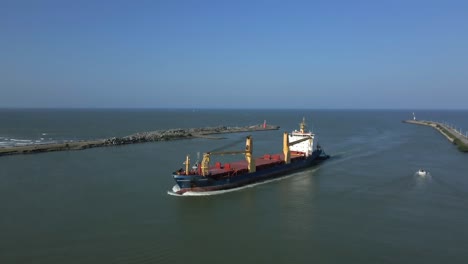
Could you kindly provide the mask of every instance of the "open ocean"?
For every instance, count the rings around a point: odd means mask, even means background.
[[[0,113],[0,147],[6,146],[104,138],[160,129],[214,126],[241,126],[268,123],[281,126],[281,130],[252,133],[255,155],[282,151],[282,132],[296,129],[303,116],[316,135],[320,144],[332,158],[321,165],[289,176],[283,179],[223,194],[194,197],[175,197],[167,194],[174,184],[171,173],[180,168],[187,153],[195,160],[198,153],[233,144],[249,134],[228,134],[224,140],[196,139],[148,143],[83,150],[0,157],[0,263],[62,263],[327,263],[468,263],[468,153],[461,153],[433,128],[406,124],[400,121],[412,118],[412,111],[368,110],[73,110],[34,110],[2,109]],[[461,128],[464,134],[468,127],[468,111],[419,110],[415,112],[418,119],[448,122]],[[414,174],[421,167],[430,172],[427,177],[419,177]],[[229,150],[243,149],[245,143],[241,142]]]

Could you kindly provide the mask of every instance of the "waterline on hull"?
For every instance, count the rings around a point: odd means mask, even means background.
[[[174,185],[173,190],[171,190],[167,191],[167,194],[174,196],[182,197],[183,196],[207,196],[218,195],[236,191],[240,191],[249,188],[257,187],[256,186],[273,182],[282,180],[287,179],[289,178],[305,172],[305,171],[310,172],[314,172],[320,168],[312,168],[314,169],[297,172],[291,174],[276,178],[259,182],[254,183],[243,186],[230,189],[213,191],[200,192],[196,192],[188,191],[182,194],[178,194],[173,191],[175,187],[178,187],[178,185]]]

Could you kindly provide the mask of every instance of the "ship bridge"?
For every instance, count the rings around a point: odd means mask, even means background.
[[[309,140],[306,140],[290,146],[290,151],[293,152],[300,152],[305,154],[305,156],[308,156],[312,154],[314,142],[314,135],[311,131],[306,131],[307,127],[307,125],[304,117],[302,121],[299,125],[300,125],[300,129],[299,130],[295,130],[289,134],[289,142],[293,142],[305,139],[305,138],[309,138]]]

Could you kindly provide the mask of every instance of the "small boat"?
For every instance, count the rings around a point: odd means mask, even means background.
[[[300,123],[300,130],[295,130],[290,133],[285,132],[283,135],[283,152],[275,154],[267,154],[257,157],[253,157],[253,141],[249,135],[246,139],[245,150],[218,152],[208,152],[203,154],[203,158],[201,162],[197,162],[191,170],[189,156],[186,157],[185,166],[185,170],[182,168],[174,172],[172,176],[177,184],[173,187],[172,192],[176,194],[183,194],[186,192],[202,192],[224,190],[235,188],[280,177],[318,164],[330,157],[318,144],[314,144],[315,136],[311,131],[307,131],[305,120]],[[226,155],[229,154],[238,154],[246,156],[244,160],[222,164],[218,161],[213,165],[210,164],[210,157],[217,155]]]
[[[416,174],[420,176],[426,176],[427,173],[428,172],[423,169],[419,169]]]

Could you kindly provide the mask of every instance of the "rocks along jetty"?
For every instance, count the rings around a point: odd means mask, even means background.
[[[438,122],[421,120],[417,120],[413,119],[414,120],[405,120],[401,122],[412,124],[421,125],[432,127],[438,131],[444,136],[452,143],[456,145],[457,145],[458,150],[462,152],[468,152],[468,137],[467,137],[451,127],[450,127],[445,124]]]
[[[91,140],[85,141],[73,141],[58,143],[29,145],[25,146],[4,147],[0,148],[0,156],[18,154],[29,154],[55,151],[78,150],[99,147],[114,146],[150,142],[186,139],[201,137],[210,138],[215,138],[219,139],[219,137],[214,137],[209,135],[230,133],[253,132],[271,130],[278,130],[280,126],[268,125],[261,124],[263,125],[259,125],[240,127],[230,127],[224,126],[199,128],[177,129],[160,130],[148,132],[141,132],[122,137],[114,137],[106,139]]]

